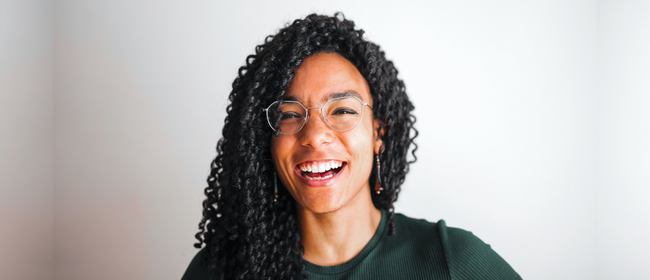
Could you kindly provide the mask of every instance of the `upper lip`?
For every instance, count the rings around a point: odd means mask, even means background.
[[[326,159],[324,160],[321,159],[317,160],[310,160],[304,161],[296,165],[294,169],[304,172],[324,172],[328,170],[341,167],[345,162],[340,160],[332,159]]]
[[[320,159],[318,160],[310,160],[304,161],[294,167],[294,169],[299,176],[304,176],[305,172],[312,174],[327,172],[331,170],[341,170],[338,168],[342,168],[346,163],[343,161],[332,159]],[[330,178],[335,174],[331,174],[324,179]]]
[[[336,159],[309,159],[302,161],[295,165],[298,166],[305,163],[314,162],[321,162],[334,161],[347,162],[342,160]]]

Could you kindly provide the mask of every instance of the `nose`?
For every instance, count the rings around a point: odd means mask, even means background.
[[[308,108],[308,110],[313,109],[319,109],[310,111],[314,114],[309,114],[309,116],[300,132],[299,138],[301,145],[314,148],[318,148],[322,146],[331,143],[334,137],[333,132],[329,127],[324,121],[321,116],[319,108]]]

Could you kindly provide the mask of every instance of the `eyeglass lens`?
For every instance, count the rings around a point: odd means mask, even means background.
[[[322,108],[323,118],[327,125],[334,130],[341,132],[347,131],[356,127],[360,122],[362,117],[364,106],[358,99],[348,97],[343,98],[337,98],[329,100]],[[303,127],[306,120],[307,111],[301,103],[293,101],[274,102],[267,110],[267,117],[270,125],[280,130],[280,134],[293,134],[299,131]]]

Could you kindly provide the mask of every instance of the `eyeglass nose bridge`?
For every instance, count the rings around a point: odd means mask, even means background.
[[[320,109],[319,112],[322,119],[324,120],[328,119],[323,115],[322,110],[323,106],[320,107],[306,107],[305,110],[306,114],[305,115],[304,122],[306,123],[309,117],[309,110],[312,109]],[[304,127],[304,124],[303,125]]]

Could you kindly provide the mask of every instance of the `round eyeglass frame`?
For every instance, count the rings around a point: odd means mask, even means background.
[[[329,99],[323,106],[319,107],[306,107],[301,103],[297,101],[276,101],[270,104],[267,108],[263,109],[264,110],[268,125],[275,131],[277,131],[271,123],[268,112],[273,105],[280,102],[285,103],[296,103],[305,109],[306,114],[302,124],[299,129],[292,133],[284,133],[280,132],[279,135],[292,135],[300,132],[306,123],[309,117],[309,109],[320,109],[320,116],[324,123],[331,129],[338,132],[346,132],[352,130],[358,126],[363,118],[364,114],[363,106],[368,106],[372,110],[373,108],[366,103],[362,101],[358,98],[354,96],[348,96],[346,97],[340,97]],[[356,125],[349,129],[345,130],[338,130],[334,128],[328,123],[326,118],[323,113],[323,109],[328,103],[332,101],[344,99],[348,99],[349,98],[355,99],[362,104],[361,115],[359,121]]]

